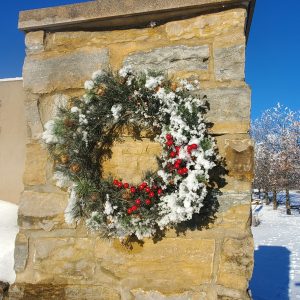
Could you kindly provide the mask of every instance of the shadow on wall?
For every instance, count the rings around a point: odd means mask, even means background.
[[[268,300],[272,299],[289,300],[289,276],[290,256],[290,252],[287,248],[279,246],[259,246],[258,250],[255,250],[254,257],[254,269],[252,278],[250,282],[250,289],[254,300]]]

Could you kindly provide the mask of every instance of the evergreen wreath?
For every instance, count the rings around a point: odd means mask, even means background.
[[[124,239],[134,235],[141,240],[146,237],[154,237],[158,232],[177,225],[192,218],[193,214],[198,213],[207,194],[207,189],[210,180],[209,173],[218,159],[214,139],[208,134],[203,115],[208,110],[205,98],[195,94],[199,86],[197,81],[190,82],[183,80],[177,83],[169,81],[163,74],[152,71],[135,74],[130,66],[126,66],[117,73],[98,71],[93,74],[92,79],[85,82],[85,94],[60,106],[55,117],[45,124],[45,130],[42,137],[55,161],[54,177],[58,186],[69,190],[69,202],[65,212],[65,219],[67,223],[84,220],[89,230],[98,232],[103,236]],[[125,178],[103,178],[101,162],[110,157],[112,143],[122,140],[121,132],[125,129],[130,129],[136,139],[140,138],[142,131],[151,133],[153,140],[159,142],[164,147],[158,160],[158,172],[147,172],[141,184],[133,185],[127,182]]]

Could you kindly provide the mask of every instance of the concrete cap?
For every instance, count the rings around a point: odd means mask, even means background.
[[[255,0],[149,0],[98,0],[83,3],[54,7],[25,11],[20,12],[19,17],[19,29],[26,32],[39,30],[54,31],[94,30],[105,30],[121,28],[144,27],[148,25],[152,21],[161,24],[171,20],[182,19],[198,15],[240,7],[247,9],[248,15],[246,26],[246,36],[250,28],[251,20],[255,3]]]

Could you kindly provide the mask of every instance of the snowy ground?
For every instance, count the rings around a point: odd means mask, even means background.
[[[18,233],[17,218],[17,212],[18,206],[4,201],[0,200],[0,281],[5,281],[11,283],[13,283],[15,279],[15,273],[13,268],[14,262],[14,247],[16,234]]]
[[[255,245],[255,264],[253,276],[250,285],[251,292],[254,300],[295,300],[300,299],[300,215],[299,210],[292,209],[292,215],[286,215],[285,204],[280,205],[277,211],[272,210],[272,203],[268,206],[262,205],[253,206],[253,212],[258,215],[261,224],[256,227],[252,227]],[[300,204],[300,193],[292,193],[292,204]],[[280,195],[280,201],[284,203],[283,195]]]

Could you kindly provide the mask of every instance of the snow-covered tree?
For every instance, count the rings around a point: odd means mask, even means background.
[[[276,106],[265,111],[260,118],[256,119],[252,124],[251,132],[252,136],[255,141],[255,175],[254,186],[258,188],[262,188],[266,191],[273,190],[273,199],[274,209],[278,208],[276,196],[278,190],[286,189],[286,201],[287,213],[290,214],[289,189],[296,188],[299,183],[300,175],[300,131],[299,112],[295,112],[284,106],[278,103]]]

